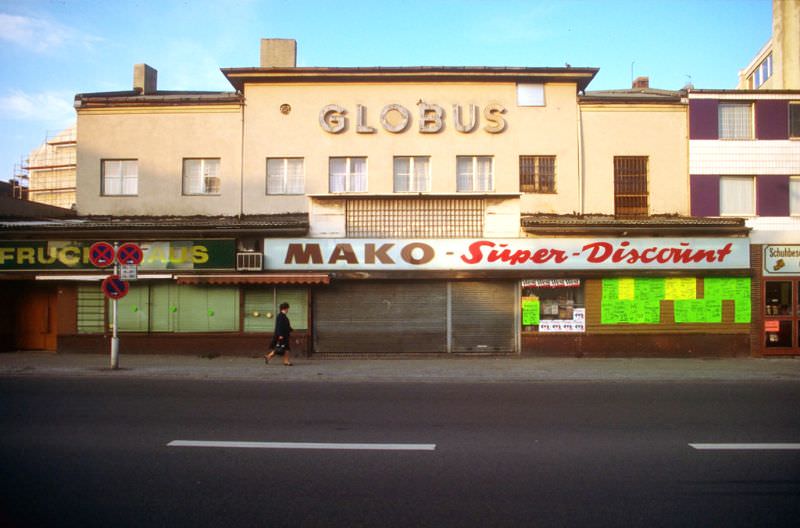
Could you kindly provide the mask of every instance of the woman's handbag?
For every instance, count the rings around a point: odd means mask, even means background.
[[[274,349],[274,353],[280,356],[282,356],[285,354],[287,346],[285,342],[281,341],[276,344]]]

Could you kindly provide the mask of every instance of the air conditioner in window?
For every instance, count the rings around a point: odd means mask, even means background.
[[[237,252],[236,257],[236,271],[263,271],[263,254],[256,252]]]

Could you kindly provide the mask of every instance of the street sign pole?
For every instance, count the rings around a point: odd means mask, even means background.
[[[118,326],[118,301],[116,297],[112,301],[112,328],[111,351],[111,369],[115,370],[119,368],[119,349]],[[114,265],[114,275],[118,275],[118,265],[115,258]],[[114,244],[115,255],[118,245],[116,241]]]

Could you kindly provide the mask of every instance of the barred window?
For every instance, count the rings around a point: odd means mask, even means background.
[[[648,214],[647,165],[649,159],[645,156],[616,156],[614,160],[614,182],[615,216],[639,216]]]
[[[420,156],[412,157],[405,156],[394,158],[394,192],[430,192],[430,158],[426,156]]]
[[[331,157],[329,161],[329,192],[333,193],[354,192],[367,192],[367,157]]]
[[[138,160],[102,160],[102,174],[101,191],[103,196],[135,196],[138,192]]]
[[[219,174],[220,164],[220,159],[184,159],[183,164],[183,195],[215,195],[220,193],[220,178]]]
[[[520,192],[535,193],[555,193],[555,156],[520,156],[519,160]]]
[[[457,156],[457,192],[470,192],[493,191],[494,187],[493,172],[493,158],[490,156]]]
[[[752,121],[752,103],[748,103],[732,102],[719,103],[719,111],[718,118],[720,139],[752,139],[753,136],[752,131],[753,126]]]
[[[304,162],[303,158],[267,158],[267,194],[273,195],[280,194],[304,194]]]
[[[352,199],[346,201],[346,237],[354,238],[475,238],[484,236],[485,200],[477,197],[441,198],[425,197],[419,198],[406,195],[401,197],[390,199]]]

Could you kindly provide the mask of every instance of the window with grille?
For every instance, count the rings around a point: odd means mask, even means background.
[[[520,188],[520,192],[533,193],[555,193],[555,156],[520,156],[519,160]]]
[[[470,192],[493,191],[494,186],[493,173],[493,158],[490,156],[457,156],[457,192]]]
[[[332,157],[329,161],[329,192],[333,193],[356,192],[367,192],[367,157]]]
[[[619,156],[614,158],[614,182],[615,216],[639,216],[648,214],[647,165],[649,159],[645,156]]]
[[[135,196],[138,192],[138,160],[103,160],[101,167],[102,178],[101,191],[104,196]]]
[[[752,139],[753,135],[752,131],[753,127],[752,118],[752,104],[748,102],[744,103],[738,102],[721,102],[719,106],[718,119],[720,139]]]
[[[462,199],[436,198],[410,199],[358,199],[348,200],[346,206],[346,236],[352,238],[474,238],[483,236],[485,211],[485,200],[478,198],[466,198]]]
[[[720,215],[752,216],[755,215],[755,181],[753,176],[722,176],[720,179]]]
[[[303,158],[267,158],[267,194],[304,194],[304,162]]]
[[[430,192],[430,158],[426,156],[417,156],[415,157],[403,156],[394,158],[394,192]]]
[[[183,164],[183,191],[184,195],[215,195],[220,193],[220,187],[221,179],[219,174],[220,170],[220,159],[184,159]]]

